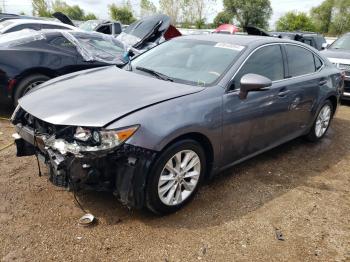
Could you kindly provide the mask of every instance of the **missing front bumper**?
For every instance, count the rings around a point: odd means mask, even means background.
[[[17,148],[17,156],[28,156],[38,154],[40,159],[45,163],[49,171],[49,179],[54,185],[71,189],[82,189],[102,191],[110,191],[125,205],[135,208],[142,208],[144,205],[146,181],[152,163],[156,155],[156,152],[126,144],[122,145],[114,151],[99,157],[98,155],[91,156],[76,156],[72,154],[63,155],[49,148],[37,145],[35,146],[28,141],[34,141],[30,139],[24,139],[18,135],[15,141]]]

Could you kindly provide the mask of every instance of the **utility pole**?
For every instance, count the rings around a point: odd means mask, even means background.
[[[5,13],[6,12],[5,9],[5,0],[2,0],[2,12]]]

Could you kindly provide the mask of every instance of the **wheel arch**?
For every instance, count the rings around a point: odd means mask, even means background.
[[[333,109],[333,113],[335,113],[337,109],[338,105],[338,100],[336,96],[334,95],[329,96],[326,100],[328,100],[332,103]]]
[[[182,140],[189,139],[193,140],[197,142],[202,146],[205,153],[206,161],[207,171],[205,175],[205,178],[209,178],[213,167],[214,155],[214,149],[212,144],[209,138],[205,135],[201,133],[197,132],[190,132],[178,136],[167,143],[161,150],[162,151],[163,151],[170,146],[175,143]]]
[[[14,87],[11,91],[11,96],[13,100],[14,96],[14,95],[19,84],[22,80],[29,76],[39,74],[44,75],[50,78],[53,78],[59,75],[53,70],[48,68],[42,67],[34,67],[36,68],[31,68],[22,72],[22,73],[15,77],[16,81],[16,83]]]

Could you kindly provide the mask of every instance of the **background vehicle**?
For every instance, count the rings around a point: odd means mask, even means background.
[[[181,37],[166,42],[133,59],[130,67],[124,70],[114,66],[75,73],[47,82],[21,99],[12,119],[18,133],[15,137],[19,156],[32,155],[38,151],[50,169],[50,179],[55,185],[67,186],[72,183],[78,187],[111,191],[126,205],[140,208],[145,206],[154,212],[162,214],[176,211],[190,201],[197,191],[201,181],[222,170],[297,137],[305,136],[312,141],[318,141],[324,137],[337,107],[342,85],[341,72],[326,59],[312,48],[304,44],[276,38],[213,34]]]
[[[26,19],[11,19],[1,22],[0,23],[0,35],[2,34],[19,31],[25,29],[30,29],[38,31],[44,29],[55,29],[70,30],[74,30],[78,29],[76,27],[61,23],[61,22],[48,21],[44,20]]]
[[[344,72],[344,79],[345,77],[344,86],[344,91],[342,97],[343,100],[350,100],[350,33],[347,33],[338,39],[334,42],[324,51],[322,51],[322,54],[327,57],[330,61],[331,62]]]
[[[22,15],[13,14],[5,13],[0,13],[0,22],[11,19],[41,19],[39,18],[30,16]]]
[[[238,32],[239,32],[239,28],[231,24],[223,24],[221,25],[213,31],[213,33],[228,34],[234,34]]]
[[[264,30],[257,27],[251,26],[249,26],[245,28],[245,29],[249,35],[253,35],[268,36],[281,38],[293,40],[307,44],[313,47],[318,50],[322,50],[326,48],[327,44],[326,40],[323,35],[317,33],[311,32],[303,32],[299,31],[295,32],[268,32]]]
[[[79,26],[80,29],[88,31],[94,31],[115,36],[119,35],[122,31],[122,25],[121,23],[116,21],[100,20],[90,20],[86,21],[80,25]]]
[[[50,30],[43,31],[23,30],[17,32],[6,34],[0,38],[0,95],[12,100],[16,105],[19,98],[21,97],[34,87],[52,78],[75,71],[114,64],[120,65],[124,64],[122,57],[125,48],[123,44],[111,36],[90,32]]]

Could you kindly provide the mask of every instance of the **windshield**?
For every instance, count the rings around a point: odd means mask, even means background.
[[[66,32],[62,31],[61,33],[71,42],[76,45],[78,51],[83,57],[87,61],[97,61],[114,64],[116,63],[119,64],[121,63],[121,58],[122,54],[125,50],[123,43],[110,36],[97,33],[88,33],[70,32]]]
[[[203,86],[210,85],[217,81],[224,73],[228,68],[236,59],[238,55],[245,47],[228,43],[220,43],[209,41],[179,39],[175,39],[164,43],[156,47],[136,58],[132,61],[131,66],[133,70],[140,71],[136,68],[146,68],[166,76],[176,81],[194,85],[199,85]]]
[[[86,31],[94,31],[95,28],[101,23],[103,22],[99,20],[89,20],[79,25],[79,28]]]
[[[329,48],[330,49],[341,49],[350,50],[350,34],[347,34],[343,36],[335,41]]]

